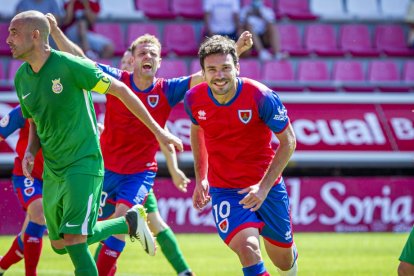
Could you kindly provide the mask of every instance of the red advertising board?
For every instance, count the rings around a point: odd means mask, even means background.
[[[408,231],[412,227],[414,220],[414,177],[371,177],[361,178],[328,177],[324,178],[285,178],[290,200],[292,221],[295,232],[393,232]],[[201,213],[192,207],[192,194],[194,183],[192,179],[188,193],[181,193],[174,186],[170,179],[160,178],[156,180],[154,188],[158,201],[160,214],[176,232],[215,232],[214,219],[211,213],[211,205],[207,206]],[[0,204],[0,213],[2,217],[0,225],[0,234],[14,234],[19,232],[24,215],[12,190],[10,180],[0,181],[2,197]]]

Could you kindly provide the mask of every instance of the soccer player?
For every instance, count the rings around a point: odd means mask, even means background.
[[[75,268],[75,275],[98,275],[97,268],[88,248],[88,244],[102,240],[113,234],[129,234],[139,239],[145,250],[151,255],[155,254],[155,243],[146,223],[146,214],[142,205],[133,205],[125,215],[118,218],[96,223],[102,188],[103,170],[103,160],[99,143],[96,119],[90,91],[106,94],[117,99],[130,110],[131,118],[139,118],[155,135],[159,142],[169,147],[173,145],[182,151],[182,142],[176,137],[167,132],[156,123],[138,97],[122,82],[107,77],[91,61],[51,49],[48,42],[50,31],[49,21],[44,14],[34,11],[27,11],[16,15],[10,22],[9,34],[6,40],[14,58],[25,61],[15,74],[15,86],[24,117],[29,119],[30,127],[28,146],[22,161],[23,172],[26,177],[33,181],[31,174],[35,156],[41,146],[44,160],[43,186],[43,206],[52,247],[58,253],[68,253]]]
[[[17,155],[14,164],[12,180],[14,191],[21,205],[26,212],[26,216],[21,231],[14,240],[12,245],[3,258],[0,257],[0,276],[12,265],[24,258],[26,275],[36,275],[36,270],[42,250],[42,238],[46,228],[42,204],[42,186],[43,158],[40,150],[36,156],[32,173],[33,177],[33,181],[24,176],[21,165],[25,150],[27,146],[29,130],[29,124],[27,120],[23,118],[20,106],[18,106],[0,120],[0,141],[5,139],[14,132],[20,128],[20,132],[16,148]]]
[[[400,259],[400,263],[398,267],[398,275],[401,276],[407,276],[414,275],[414,227],[413,227],[400,256],[399,261]]]
[[[124,107],[119,100],[111,95],[107,95],[106,100],[105,128],[100,138],[105,165],[105,174],[103,187],[104,199],[116,202],[115,217],[123,216],[131,206],[143,203],[148,193],[152,188],[158,167],[155,157],[159,144],[155,136],[150,133],[141,122],[132,118],[131,112]],[[125,83],[142,101],[159,125],[164,126],[172,108],[183,99],[186,91],[190,88],[204,81],[203,77],[200,72],[185,77],[170,79],[156,78],[156,73],[161,64],[161,45],[158,39],[154,36],[146,34],[137,38],[131,45],[133,72],[122,70],[101,64],[97,64],[104,72]],[[125,235],[117,235],[106,239],[97,260],[97,264],[100,275],[108,275],[115,265],[125,245]],[[60,49],[75,53],[76,48],[62,33],[56,25],[52,23],[52,35]],[[240,36],[237,46],[238,55],[252,46],[251,34],[246,32]]]
[[[196,182],[193,198],[194,208],[201,209],[212,199],[212,210],[218,233],[223,240],[238,256],[243,267],[243,275],[269,275],[262,260],[260,247],[259,236],[263,237],[266,251],[281,275],[296,275],[297,265],[297,255],[293,240],[288,197],[284,181],[281,175],[296,146],[295,136],[284,106],[276,93],[257,81],[245,78],[239,78],[239,65],[233,41],[222,36],[216,35],[202,43],[199,50],[199,57],[202,71],[206,81],[187,92],[184,102],[186,110],[192,120],[191,131],[191,143],[194,159]],[[274,132],[280,143],[276,153],[271,147],[271,140]]]

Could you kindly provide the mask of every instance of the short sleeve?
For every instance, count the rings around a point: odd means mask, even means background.
[[[4,140],[5,139],[11,134],[17,130],[23,127],[25,123],[25,119],[22,114],[20,106],[17,106],[9,113],[3,117],[0,121],[0,138],[1,136]]]
[[[185,93],[189,90],[191,78],[191,76],[187,76],[185,77],[175,78],[166,80],[166,84],[167,89],[165,92],[169,105],[173,107],[184,99]]]
[[[274,91],[268,90],[270,91],[263,92],[262,96],[258,103],[259,113],[260,117],[273,132],[278,133],[282,132],[286,127],[289,123],[289,120],[286,109],[279,97]]]
[[[184,106],[185,110],[193,124],[198,125],[198,123],[197,121],[192,114],[191,109],[190,103],[191,101],[189,96],[188,95],[188,91],[184,99]]]

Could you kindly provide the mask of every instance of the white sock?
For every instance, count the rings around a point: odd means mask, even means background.
[[[278,268],[277,268],[279,275],[284,276],[296,276],[297,274],[298,269],[297,260],[296,260],[291,268],[287,271],[283,271]]]

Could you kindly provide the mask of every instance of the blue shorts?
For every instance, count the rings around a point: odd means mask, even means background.
[[[252,227],[258,228],[262,237],[271,243],[279,247],[290,248],[293,243],[293,236],[290,217],[290,211],[288,195],[283,180],[278,184],[273,186],[259,210],[253,212],[248,209],[244,209],[242,205],[238,202],[243,199],[246,194],[238,194],[239,189],[233,189],[210,187],[210,192],[212,199],[212,212],[218,233],[225,243],[229,244],[232,238],[239,232],[244,229]]]
[[[18,198],[20,203],[25,211],[26,211],[31,202],[39,198],[42,198],[42,192],[43,184],[42,180],[35,178],[33,182],[24,176],[17,176],[13,175],[12,178],[13,188]]]
[[[143,204],[149,192],[153,186],[156,172],[151,171],[147,171],[135,174],[118,174],[105,169],[105,173],[99,214],[99,218],[102,219],[108,218],[114,212],[115,204],[122,203],[130,207],[134,206],[136,204]]]

